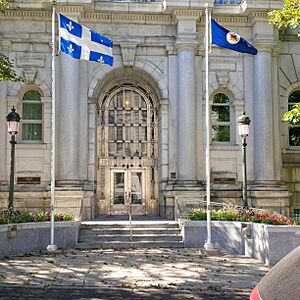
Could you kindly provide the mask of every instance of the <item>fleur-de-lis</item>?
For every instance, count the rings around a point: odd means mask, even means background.
[[[74,25],[73,27],[71,20],[66,26],[68,27],[68,28],[70,32],[73,28],[74,30]]]
[[[71,54],[75,51],[71,43],[67,48],[70,54]]]
[[[103,63],[104,63],[104,60],[102,56],[100,56],[100,58],[96,61]]]

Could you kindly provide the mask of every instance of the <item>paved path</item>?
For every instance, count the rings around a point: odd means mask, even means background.
[[[11,258],[0,259],[0,299],[150,299],[249,299],[249,292],[269,269],[262,264],[255,260],[233,255],[224,255],[206,257],[199,254],[199,250],[193,249],[141,249],[137,250],[98,250],[84,251],[74,250],[62,251],[56,254],[32,254]]]

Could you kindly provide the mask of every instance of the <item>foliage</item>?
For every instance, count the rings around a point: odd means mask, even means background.
[[[296,125],[300,124],[300,102],[298,103],[296,103],[291,110],[287,111],[283,116],[282,120],[285,121],[286,121],[292,125]]]
[[[211,209],[211,220],[226,221],[230,221],[251,222],[267,224],[278,225],[291,225],[296,224],[294,220],[275,213],[271,214],[267,211],[249,207],[244,208],[240,207],[235,207],[231,205],[228,205],[219,210]],[[184,217],[190,220],[207,220],[207,211],[204,209],[193,209],[188,212],[188,214]]]
[[[18,76],[12,68],[13,66],[12,62],[7,58],[4,54],[0,53],[0,81],[24,81],[24,78],[20,76]]]
[[[24,81],[24,78],[20,76],[18,76],[12,68],[13,66],[12,62],[10,61],[8,57],[7,57],[2,53],[0,53],[0,81]],[[4,10],[9,8],[9,5],[7,1],[5,0],[0,0],[0,12],[4,13]]]
[[[43,222],[50,221],[51,217],[51,216],[50,212],[27,213],[22,213],[22,214],[16,211],[9,211],[7,210],[0,213],[0,224],[22,223],[29,222]],[[69,221],[73,220],[73,217],[69,215],[65,215],[61,213],[55,213],[54,216],[55,221]]]
[[[9,4],[8,4],[7,0],[0,0],[0,11],[2,11],[3,13],[4,9],[5,9],[9,8]]]
[[[277,27],[278,29],[293,28],[299,27],[300,23],[300,0],[285,0],[284,6],[283,8],[278,10],[274,10],[268,13],[269,18],[269,22]]]

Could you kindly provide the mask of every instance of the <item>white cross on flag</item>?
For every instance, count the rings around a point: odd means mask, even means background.
[[[91,29],[79,24],[64,16],[59,13],[59,36],[60,50],[76,59],[80,59],[85,60],[98,62],[110,65],[111,67],[113,64],[113,57],[112,50],[113,42],[107,38],[103,36]]]

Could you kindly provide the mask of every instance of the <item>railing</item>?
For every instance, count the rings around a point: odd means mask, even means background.
[[[214,3],[214,5],[236,5],[240,4],[243,0],[215,0]]]

